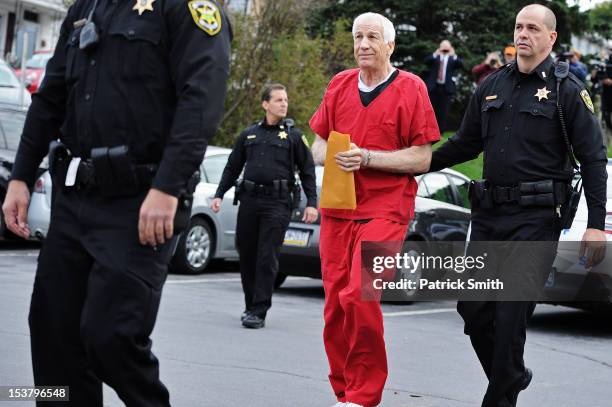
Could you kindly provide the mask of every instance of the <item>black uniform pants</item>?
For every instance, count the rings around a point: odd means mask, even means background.
[[[70,402],[44,402],[41,406],[55,406],[102,407],[102,381],[112,387],[127,406],[169,406],[169,393],[159,378],[158,361],[152,353],[150,335],[155,323],[168,264],[176,238],[155,249],[139,245],[137,229],[139,210],[145,194],[136,197],[111,199],[96,197],[74,191],[57,193],[54,200],[49,231],[40,253],[33,291],[29,318],[34,379],[36,385],[69,386]]]
[[[448,112],[450,108],[452,102],[453,94],[449,94],[445,89],[445,85],[441,84],[436,84],[429,96],[432,104],[440,132],[443,133],[446,129],[446,123]]]
[[[290,219],[291,212],[289,200],[274,199],[263,196],[241,196],[236,229],[237,237],[237,242],[240,258],[240,267],[246,310],[265,319],[267,312],[270,308],[275,279],[278,272],[278,257]]]
[[[516,405],[518,392],[525,370],[523,355],[526,338],[526,325],[535,309],[535,302],[527,301],[486,302],[478,301],[459,301],[457,308],[465,323],[465,332],[469,337],[489,382],[486,393],[482,402],[482,407],[508,407]],[[472,218],[470,241],[558,241],[560,230],[558,220],[553,208],[531,209],[522,208],[516,205],[505,205],[489,210],[474,210]],[[556,245],[551,245],[548,253],[539,253],[540,264],[545,263],[546,270],[533,270],[543,276],[547,276],[556,255]]]

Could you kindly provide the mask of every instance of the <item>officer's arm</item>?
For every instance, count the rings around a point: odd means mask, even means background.
[[[316,184],[315,166],[312,154],[311,153],[306,144],[305,137],[299,132],[292,141],[294,144],[294,149],[296,157],[296,163],[298,167],[302,187],[307,198],[307,207],[316,207],[317,203]]]
[[[567,113],[566,121],[571,142],[574,153],[580,164],[583,182],[588,209],[588,219],[587,228],[604,230],[606,211],[606,186],[607,174],[606,170],[607,156],[600,127],[594,114],[588,106],[590,101],[588,97],[583,98],[580,94],[581,90],[571,78],[566,80],[568,86],[563,87],[567,95],[563,98],[564,108]]]
[[[327,146],[327,141],[318,135],[316,135],[311,150],[313,157],[315,165],[324,165],[325,161]]]
[[[236,141],[232,151],[229,157],[214,197],[222,199],[225,193],[234,185],[244,166],[246,159],[246,154],[244,144],[246,133],[244,130],[239,136]]]
[[[53,57],[48,62],[45,76],[37,92],[32,95],[32,102],[28,112],[11,175],[11,179],[23,181],[29,185],[34,183],[38,167],[43,158],[48,152],[49,143],[54,139],[59,138],[61,126],[64,120],[66,110],[67,90],[65,80],[66,58],[66,44],[74,18],[74,8],[71,8],[60,29],[60,34]]]
[[[481,133],[481,113],[482,87],[479,87],[475,93],[471,98],[467,109],[458,132],[450,138],[441,146],[433,152],[429,169],[429,172],[438,171],[456,164],[471,160],[477,157],[483,149]]]
[[[221,25],[220,32],[207,32],[196,24],[189,9],[191,3],[180,0],[168,0],[164,13],[170,45],[168,59],[171,76],[175,86],[176,105],[173,123],[169,133],[160,166],[153,183],[153,187],[171,195],[177,196],[192,174],[196,171],[202,160],[207,146],[214,134],[222,116],[229,67],[231,28],[223,12],[219,9],[220,20],[216,19],[216,23]]]

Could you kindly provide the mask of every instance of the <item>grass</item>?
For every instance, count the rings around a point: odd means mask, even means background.
[[[608,158],[612,158],[612,145],[611,143],[608,147],[607,154]]]
[[[471,179],[482,179],[483,159],[483,154],[481,153],[476,159],[459,164],[452,167],[451,168],[462,173]],[[433,146],[433,150],[434,150],[441,146],[451,136],[456,132],[448,131],[442,135],[441,140]]]

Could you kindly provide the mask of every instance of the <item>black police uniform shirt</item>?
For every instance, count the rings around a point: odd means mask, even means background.
[[[38,92],[33,95],[12,177],[33,184],[38,164],[47,152],[50,140],[60,138],[75,156],[88,158],[93,147],[128,145],[135,164],[160,164],[152,186],[176,197],[201,163],[206,147],[222,116],[225,87],[229,72],[231,27],[221,8],[214,1],[196,0],[99,0],[93,19],[99,31],[100,41],[93,49],[79,50],[83,21],[93,9],[94,0],[78,0],[69,10],[61,29],[54,55],[47,65],[45,77]]]
[[[476,158],[483,150],[483,178],[498,186],[515,186],[521,181],[533,181],[549,179],[566,182],[572,179],[573,172],[562,133],[556,107],[556,79],[554,75],[554,62],[550,56],[529,74],[520,73],[515,62],[507,65],[485,79],[472,96],[458,132],[433,153],[430,171],[434,171]],[[606,153],[600,128],[593,112],[592,103],[581,82],[571,74],[561,84],[560,99],[573,152],[580,163],[588,208],[588,228],[604,229],[606,210]]]
[[[275,125],[268,125],[265,119],[247,128],[238,136],[221,178],[215,197],[220,199],[234,184],[244,167],[244,179],[263,185],[271,185],[273,180],[293,180],[294,176],[291,167],[291,152],[294,157],[293,162],[298,168],[302,187],[307,198],[307,206],[316,208],[317,202],[315,173],[313,157],[299,128],[291,127],[288,134],[286,123],[282,121]]]

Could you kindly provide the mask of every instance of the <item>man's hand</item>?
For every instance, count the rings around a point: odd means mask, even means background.
[[[10,180],[2,209],[6,225],[11,232],[23,238],[28,238],[30,235],[30,231],[27,222],[27,217],[30,200],[30,194],[28,186],[25,182],[16,180]]]
[[[214,198],[212,201],[210,206],[211,208],[214,213],[218,213],[220,211],[222,200],[221,198]]]
[[[318,212],[316,208],[312,207],[306,207],[304,213],[302,220],[304,222],[308,224],[314,223],[317,220],[318,216]]]
[[[149,245],[154,247],[163,244],[167,240],[171,239],[173,235],[174,218],[178,204],[178,198],[153,188],[149,191],[141,207],[138,227],[140,244],[145,245]]]
[[[336,163],[342,170],[347,172],[351,172],[359,170],[364,159],[364,152],[357,146],[353,143],[351,143],[351,148],[349,151],[341,152],[335,155],[335,159]]]
[[[607,78],[602,81],[604,85],[608,86],[612,86],[612,78]]]
[[[604,232],[597,229],[590,228],[585,231],[582,239],[579,256],[581,258],[586,255],[587,259],[585,263],[585,268],[589,269],[599,264],[605,258],[606,244],[606,237]]]

